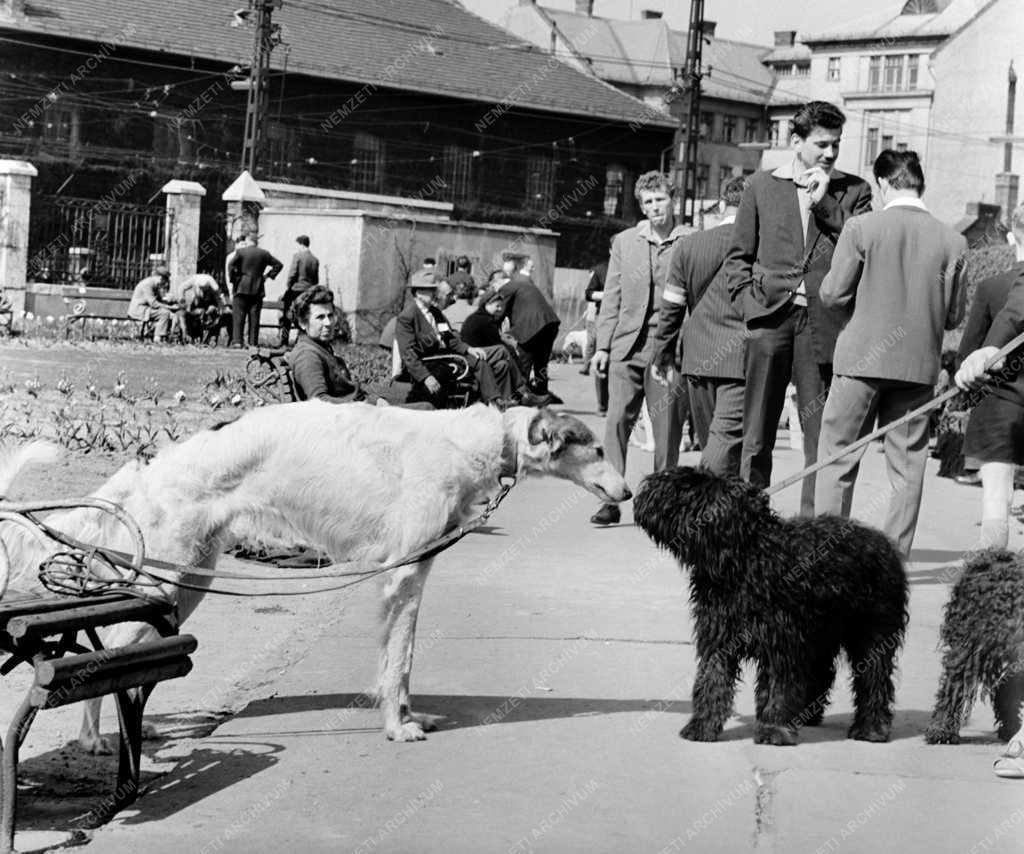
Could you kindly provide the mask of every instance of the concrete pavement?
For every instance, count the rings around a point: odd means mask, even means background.
[[[933,460],[912,564],[911,626],[901,661],[893,741],[883,746],[846,741],[851,701],[843,670],[823,727],[804,731],[796,749],[753,745],[753,698],[748,677],[722,742],[699,746],[676,737],[687,716],[695,661],[684,578],[670,557],[656,551],[624,510],[624,525],[595,530],[586,522],[597,501],[562,482],[533,480],[519,484],[486,528],[437,558],[420,617],[413,687],[415,709],[448,716],[426,743],[390,744],[381,736],[379,715],[360,694],[374,682],[376,601],[371,588],[303,600],[221,601],[201,608],[187,628],[198,636],[197,679],[159,688],[153,701],[202,708],[203,691],[231,692],[235,714],[204,736],[164,741],[154,756],[160,770],[142,800],[96,832],[90,847],[105,854],[240,851],[467,852],[781,852],[870,851],[1000,852],[1024,850],[1024,782],[996,780],[989,769],[997,753],[990,709],[977,704],[958,747],[926,747],[922,739],[938,678],[937,633],[955,562],[977,538],[981,491],[936,478]],[[882,518],[885,483],[882,455],[869,448],[855,506],[869,522]],[[572,411],[593,412],[592,388],[573,365],[552,366],[553,385]],[[780,442],[776,457],[778,478],[799,469],[800,455]],[[651,456],[631,448],[629,475],[633,485],[650,469]],[[776,496],[779,510],[792,513],[799,495],[796,487]],[[245,679],[217,662],[249,660]],[[265,648],[260,610],[276,642]],[[1013,523],[1013,546],[1021,546],[1021,526]]]

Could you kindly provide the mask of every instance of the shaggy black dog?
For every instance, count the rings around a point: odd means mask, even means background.
[[[842,648],[850,660],[856,714],[847,736],[861,741],[888,741],[894,696],[893,671],[907,623],[908,584],[900,556],[891,541],[875,529],[838,517],[781,519],[770,507],[766,493],[736,478],[724,478],[700,468],[679,468],[648,476],[635,500],[634,519],[658,545],[668,549],[689,569],[698,663],[693,695],[693,715],[679,735],[693,741],[715,741],[732,711],[735,687],[743,660],[757,662],[755,742],[782,745],[796,744],[798,726],[821,724],[835,676],[835,661]]]
[[[943,669],[932,719],[924,737],[929,744],[958,744],[960,726],[968,715],[981,687],[992,702],[999,736],[1004,741],[1010,739],[1020,726],[1020,705],[1024,697],[1024,557],[1002,549],[990,549],[975,553],[966,561],[962,576],[954,587],[946,607],[940,637],[944,650]]]

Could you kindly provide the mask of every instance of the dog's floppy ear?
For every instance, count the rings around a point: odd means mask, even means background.
[[[547,409],[541,408],[531,421],[528,430],[528,438],[530,445],[536,445],[543,444],[547,445],[551,456],[555,457],[563,450],[565,442],[563,432],[559,428],[559,424]]]

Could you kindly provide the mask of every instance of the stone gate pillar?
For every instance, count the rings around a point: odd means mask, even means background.
[[[4,288],[13,305],[15,326],[19,325],[25,306],[31,190],[32,179],[38,175],[37,170],[28,162],[12,160],[0,160],[0,287]]]
[[[162,189],[166,196],[167,220],[165,257],[172,283],[177,283],[182,279],[197,273],[201,202],[207,191],[199,183],[174,179],[164,185]]]

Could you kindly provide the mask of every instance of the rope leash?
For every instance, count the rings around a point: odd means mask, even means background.
[[[166,585],[207,593],[247,597],[302,595],[342,590],[403,566],[410,565],[435,556],[485,524],[515,485],[515,476],[499,478],[499,490],[487,503],[480,515],[432,540],[420,548],[389,564],[368,569],[358,562],[333,564],[321,572],[282,576],[221,571],[194,566],[182,566],[144,556],[144,543],[139,525],[119,505],[99,499],[88,499],[28,504],[0,503],[0,520],[15,522],[31,530],[36,537],[45,543],[44,536],[66,548],[53,551],[39,566],[39,579],[45,588],[54,593],[82,598],[120,592],[146,599],[165,597],[160,588]],[[113,514],[128,528],[136,542],[136,553],[132,555],[80,541],[54,528],[34,515],[39,511],[88,507]],[[313,590],[254,592],[221,590],[158,574],[154,568],[186,577],[235,580],[290,581],[349,578],[354,580]],[[117,577],[105,577],[106,571]],[[128,570],[127,578],[121,570]]]
[[[890,423],[871,432],[824,460],[820,460],[765,490],[766,494],[771,495],[797,483],[874,440],[936,408],[961,392],[955,385],[937,397]],[[985,367],[987,372],[996,363],[1024,344],[1024,331],[1004,346],[987,362]]]

